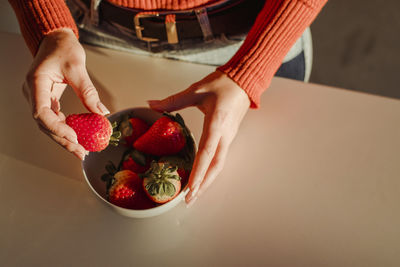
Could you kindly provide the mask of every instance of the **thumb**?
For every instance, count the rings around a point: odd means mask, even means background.
[[[197,103],[197,97],[192,92],[191,88],[189,88],[185,90],[173,95],[171,95],[164,99],[160,100],[149,100],[148,103],[150,107],[151,108],[158,111],[165,111],[170,112],[182,109],[191,106],[195,106]]]
[[[91,80],[86,69],[87,68],[81,68],[71,68],[70,73],[66,74],[67,82],[71,85],[75,92],[81,100],[85,107],[91,112],[106,115],[110,113],[103,103],[100,101],[98,93]]]

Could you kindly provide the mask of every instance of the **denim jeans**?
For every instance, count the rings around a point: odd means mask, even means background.
[[[127,29],[118,25],[105,21],[93,21],[93,16],[90,16],[91,9],[81,0],[69,0],[67,3],[78,26],[80,34],[80,41],[84,43],[125,51],[136,54],[173,59],[195,63],[216,66],[222,65],[228,61],[236,52],[242,44],[247,35],[226,37],[225,35],[217,36],[212,41],[201,41],[197,40],[191,43],[186,42],[184,45],[178,45],[173,49],[153,51],[152,47],[144,45],[144,42],[138,41],[132,33],[134,29]],[[304,81],[308,81],[311,69],[312,53],[311,34],[308,28],[293,46],[286,56],[276,74],[276,76],[284,77]]]

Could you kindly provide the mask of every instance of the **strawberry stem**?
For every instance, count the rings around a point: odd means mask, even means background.
[[[149,170],[145,173],[144,177],[148,178],[149,180],[145,187],[149,194],[153,196],[157,195],[162,196],[166,195],[171,197],[175,194],[176,190],[175,185],[168,180],[173,179],[179,180],[181,179],[177,173],[177,167],[169,164],[163,163],[158,163],[153,161]]]
[[[115,181],[114,174],[118,172],[118,170],[115,166],[112,161],[110,161],[106,164],[105,168],[107,172],[107,173],[102,175],[101,178],[102,181],[106,182],[106,190],[108,193],[108,189],[112,186]]]
[[[130,155],[133,160],[137,163],[142,166],[145,166],[146,164],[146,158],[144,154],[139,151],[135,149],[134,149]]]
[[[120,139],[122,135],[120,131],[116,128],[118,128],[118,124],[115,120],[111,125],[113,131],[110,137],[110,139],[109,144],[114,146],[118,146]]]

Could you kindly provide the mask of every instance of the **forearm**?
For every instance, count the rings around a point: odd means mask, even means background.
[[[72,29],[78,38],[78,30],[68,8],[63,0],[9,0],[9,1],[15,12],[20,26],[21,31],[26,43],[33,55],[35,55],[38,49],[39,45],[43,38],[43,37],[57,29],[66,28]]]
[[[283,59],[291,47],[304,31],[312,22],[328,0],[268,0],[256,20],[245,41],[241,47],[228,63],[217,69],[225,73],[239,85],[248,95],[251,101],[251,107],[255,108],[259,106],[260,98],[261,94],[268,88],[272,78],[279,67]]]

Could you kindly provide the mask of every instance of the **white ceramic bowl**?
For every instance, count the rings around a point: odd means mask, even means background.
[[[176,198],[164,204],[149,209],[137,210],[123,208],[115,205],[109,202],[106,197],[106,183],[101,180],[101,176],[106,172],[105,167],[108,161],[112,161],[117,166],[123,154],[127,147],[121,146],[116,147],[110,146],[101,152],[91,152],[84,160],[82,164],[84,176],[89,186],[96,196],[104,203],[118,213],[122,215],[134,218],[143,218],[156,216],[166,212],[176,206],[181,201],[184,199],[189,190],[188,185],[185,186]],[[123,114],[133,114],[134,116],[142,119],[151,125],[159,118],[163,115],[148,108],[131,108],[133,109],[128,109],[117,112],[110,115],[108,117],[111,122],[118,120]],[[195,142],[193,136],[191,136],[193,142],[187,142],[191,156],[194,157],[196,150]]]

